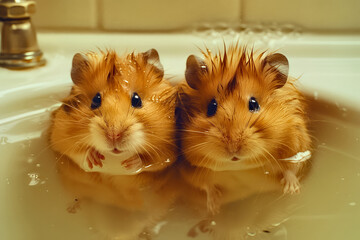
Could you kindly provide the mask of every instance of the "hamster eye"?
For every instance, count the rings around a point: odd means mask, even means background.
[[[214,99],[212,99],[208,105],[207,110],[207,116],[209,117],[214,116],[217,110],[217,101]]]
[[[249,111],[253,113],[254,112],[258,112],[260,110],[260,106],[255,97],[251,97],[249,101]]]
[[[93,98],[92,100],[91,107],[92,110],[99,108],[101,105],[101,97],[100,93],[97,93]]]
[[[132,106],[132,107],[137,108],[141,108],[142,106],[142,101],[139,95],[135,92],[134,92],[132,96],[131,102]]]

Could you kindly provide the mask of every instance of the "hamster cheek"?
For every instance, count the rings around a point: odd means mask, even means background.
[[[204,137],[202,137],[203,141],[207,143],[207,147],[205,149],[205,153],[209,153],[210,150],[211,152],[211,156],[215,159],[219,161],[228,162],[229,158],[231,154],[229,154],[227,146],[229,144],[228,140],[225,136],[219,129],[220,128],[210,127],[208,131],[208,136]]]
[[[145,146],[142,146],[146,144],[145,137],[144,128],[143,124],[138,122],[139,123],[135,123],[128,128],[128,136],[125,140],[125,144],[129,149],[127,150],[132,151],[139,151],[137,152],[143,151],[144,147]]]
[[[105,151],[109,149],[103,128],[101,127],[102,123],[101,119],[98,117],[93,117],[90,122],[89,126],[90,136],[88,142],[89,140],[89,145],[94,146],[96,146],[97,150],[101,151]]]
[[[267,151],[268,145],[263,139],[262,137],[262,133],[257,131],[255,128],[253,132],[248,133],[246,139],[243,150],[244,154],[249,156],[256,157],[267,155]]]

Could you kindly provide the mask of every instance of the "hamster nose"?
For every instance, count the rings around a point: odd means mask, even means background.
[[[112,132],[108,132],[106,136],[107,138],[110,142],[114,142],[120,140],[122,138],[123,134],[123,132],[119,132],[111,131]]]
[[[241,149],[241,145],[237,142],[230,142],[227,146],[229,153],[234,154],[238,153]]]

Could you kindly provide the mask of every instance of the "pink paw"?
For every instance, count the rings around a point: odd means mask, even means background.
[[[136,155],[134,156],[129,158],[123,161],[121,164],[125,169],[130,170],[137,170],[142,168],[143,166],[143,164],[140,158]]]
[[[283,180],[282,178],[281,183],[283,186],[283,193],[286,194],[296,194],[300,193],[300,184],[299,180],[295,174],[292,171],[286,170],[283,175]]]
[[[89,151],[86,159],[89,167],[91,169],[93,169],[94,164],[96,166],[103,167],[102,160],[105,160],[105,157],[96,150],[93,148],[92,147]]]

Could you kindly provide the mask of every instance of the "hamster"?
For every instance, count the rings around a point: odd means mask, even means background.
[[[101,203],[119,207],[129,210],[134,210],[154,212],[160,209],[164,210],[174,199],[170,179],[172,175],[170,168],[176,157],[176,147],[174,142],[175,126],[175,106],[176,90],[167,80],[163,79],[164,73],[158,53],[154,48],[146,52],[137,54],[133,53],[120,57],[113,51],[95,53],[77,54],[73,57],[71,73],[71,77],[74,84],[68,97],[64,99],[61,106],[53,113],[50,134],[51,148],[59,154],[57,164],[59,173],[67,189],[78,198],[88,198]]]
[[[253,50],[249,51],[244,47],[234,45],[220,53],[213,55],[210,50],[202,51],[204,59],[191,55],[187,58],[185,75],[186,81],[179,86],[178,99],[178,112],[179,132],[182,151],[182,164],[181,173],[184,179],[195,189],[200,190],[198,194],[193,194],[198,202],[206,198],[206,208],[212,214],[219,212],[221,204],[241,199],[256,193],[279,190],[291,194],[299,192],[300,186],[299,180],[305,171],[311,147],[311,140],[307,126],[306,104],[303,95],[294,87],[295,79],[288,77],[289,64],[287,58],[279,53],[265,53],[255,54]]]

